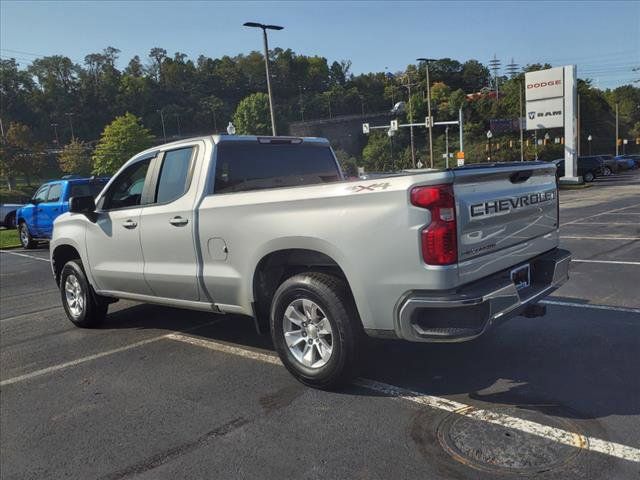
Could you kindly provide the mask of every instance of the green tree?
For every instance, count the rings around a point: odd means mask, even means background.
[[[149,130],[143,126],[140,119],[134,115],[127,112],[125,115],[118,117],[105,128],[97,145],[92,157],[93,165],[93,173],[97,175],[107,175],[112,174],[132,156],[137,153],[151,146],[153,138]]]
[[[366,171],[379,171],[390,170],[392,165],[391,159],[390,138],[384,133],[378,131],[374,131],[369,136],[368,141],[362,152],[364,164]]]
[[[45,162],[44,157],[43,146],[35,140],[31,128],[27,125],[16,122],[11,122],[7,130],[5,140],[0,151],[0,171],[7,180],[7,185],[10,191],[15,182],[15,177],[20,174],[24,175],[28,184],[31,184],[31,178],[40,174]]]
[[[238,134],[267,135],[271,133],[269,106],[269,102],[267,94],[263,93],[255,93],[241,100],[232,118]]]
[[[58,163],[62,172],[72,174],[88,175],[91,171],[91,157],[89,153],[87,145],[83,142],[73,138],[63,149],[58,158]]]

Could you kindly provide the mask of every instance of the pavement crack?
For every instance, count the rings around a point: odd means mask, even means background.
[[[203,446],[212,440],[222,437],[236,430],[249,423],[251,421],[243,417],[238,417],[225,423],[206,433],[194,440],[177,446],[160,453],[147,458],[140,462],[115,472],[109,474],[100,478],[100,480],[120,480],[132,476],[138,475],[161,466],[176,458],[191,452]]]

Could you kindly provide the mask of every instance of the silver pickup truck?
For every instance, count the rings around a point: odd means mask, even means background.
[[[133,157],[116,173],[98,197],[70,198],[70,212],[56,218],[50,247],[52,268],[68,318],[79,327],[92,327],[104,319],[109,303],[124,299],[213,312],[253,316],[259,332],[270,332],[276,349],[285,366],[304,384],[331,389],[355,376],[365,335],[425,342],[456,342],[474,339],[498,322],[516,315],[542,316],[545,308],[535,303],[567,280],[571,253],[559,248],[558,197],[554,164],[534,162],[469,166],[446,170],[413,171],[374,180],[346,181],[327,140],[316,138],[234,136],[207,136],[154,147]]]

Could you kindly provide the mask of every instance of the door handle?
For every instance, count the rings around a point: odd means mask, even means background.
[[[187,224],[189,220],[180,216],[176,216],[169,220],[169,224],[170,223],[175,226],[183,226]]]
[[[122,224],[124,228],[131,229],[133,229],[137,227],[137,222],[133,221],[129,219],[130,220],[127,220]]]

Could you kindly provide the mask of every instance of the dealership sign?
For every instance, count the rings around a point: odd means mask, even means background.
[[[527,102],[526,107],[526,129],[529,130],[555,128],[560,128],[564,126],[564,100],[561,96],[560,98],[555,98],[540,100],[532,102]]]
[[[525,73],[525,92],[526,108],[525,117],[527,130],[546,129],[553,128],[564,127],[564,102],[565,90],[564,67],[558,67],[554,68],[532,72]]]

